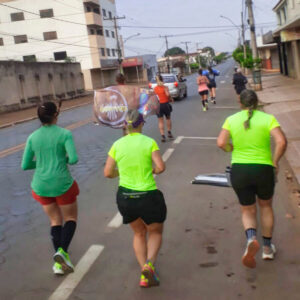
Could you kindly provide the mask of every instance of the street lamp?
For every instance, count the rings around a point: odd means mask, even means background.
[[[241,45],[241,37],[240,26],[236,25],[231,19],[225,16],[221,15],[220,14],[220,18],[226,19],[227,20],[235,26],[238,30],[239,38],[239,43],[237,44]]]
[[[125,42],[126,42],[130,39],[137,36],[142,35],[140,33],[136,33],[136,34],[130,36],[124,39],[123,43],[125,44]]]

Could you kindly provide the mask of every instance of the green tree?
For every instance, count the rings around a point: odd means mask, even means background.
[[[241,46],[237,48],[236,48],[232,55],[235,60],[243,67],[250,69],[257,68],[261,68],[261,64],[262,60],[259,58],[253,59],[252,52],[249,46],[246,47],[246,58],[244,58],[244,56],[243,47]]]
[[[215,52],[213,48],[209,46],[205,47],[201,50],[204,52],[208,52],[206,51],[210,52],[211,56],[214,57],[215,57]]]
[[[165,57],[170,56],[176,55],[185,54],[185,51],[179,47],[173,47],[166,51],[164,55]]]
[[[227,53],[225,52],[223,52],[217,56],[214,57],[214,61],[217,63],[219,63],[226,59],[227,59]]]

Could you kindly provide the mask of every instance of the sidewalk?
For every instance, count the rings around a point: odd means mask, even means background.
[[[280,123],[282,128],[286,135],[289,143],[287,148],[286,157],[299,183],[300,183],[300,81],[296,80],[280,75],[274,75],[272,76],[263,76],[263,91],[258,92],[259,99],[264,105],[264,110],[268,113],[272,114],[277,118]]]

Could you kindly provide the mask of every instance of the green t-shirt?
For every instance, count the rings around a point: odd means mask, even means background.
[[[34,132],[28,137],[22,160],[22,169],[24,170],[35,169],[34,175],[31,184],[32,189],[37,195],[47,197],[55,197],[64,194],[72,185],[74,181],[69,171],[67,164],[76,164],[78,160],[71,132],[56,125],[50,125],[48,126],[43,126]]]
[[[233,145],[232,160],[232,164],[236,163],[245,164],[262,164],[273,165],[272,158],[270,135],[271,130],[280,126],[280,125],[273,115],[267,114],[263,112],[255,110],[250,121],[250,128],[246,131],[243,124],[248,118],[248,110],[243,110],[227,118],[222,128],[228,130],[230,133]]]
[[[116,161],[119,172],[119,186],[137,191],[148,191],[157,189],[153,175],[152,160],[152,152],[159,150],[157,143],[153,139],[139,133],[132,133],[125,136],[116,141],[111,148],[108,154],[111,157]]]

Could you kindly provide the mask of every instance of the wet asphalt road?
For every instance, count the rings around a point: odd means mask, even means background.
[[[279,256],[278,262],[265,265],[260,263],[255,271],[245,270],[240,263],[240,257],[243,251],[244,236],[240,226],[239,206],[231,189],[216,188],[190,185],[191,179],[199,173],[223,172],[230,159],[228,155],[217,149],[213,140],[184,140],[178,145],[169,142],[160,146],[163,154],[167,148],[175,149],[167,164],[167,171],[157,178],[158,185],[165,195],[168,206],[168,219],[166,223],[165,240],[158,263],[162,282],[162,287],[143,292],[137,287],[138,279],[138,267],[131,248],[131,233],[128,227],[124,226],[114,230],[108,229],[107,225],[117,212],[114,197],[118,181],[103,179],[102,170],[107,152],[113,142],[122,135],[120,131],[88,124],[74,130],[73,133],[79,156],[79,163],[70,168],[81,189],[79,200],[79,218],[78,229],[71,246],[71,254],[75,265],[91,245],[100,244],[105,247],[103,253],[72,293],[69,299],[241,299],[262,299],[272,295],[272,299],[294,299],[299,291],[299,258],[290,245],[292,241],[300,243],[299,238],[300,227],[297,221],[288,223],[284,216],[290,205],[285,198],[286,188],[281,175],[278,191],[278,198],[286,200],[277,205],[278,220],[281,225],[277,230],[277,241],[286,246]],[[0,159],[1,188],[0,219],[0,299],[47,299],[64,279],[52,277],[51,270],[52,265],[48,221],[41,211],[41,207],[30,197],[30,183],[32,172],[20,171],[21,151]],[[196,75],[190,76],[187,81],[189,97],[174,104],[173,122],[175,135],[195,137],[216,137],[225,118],[238,110],[236,99],[231,84],[233,62],[229,61],[217,67],[221,72],[218,82],[217,105],[205,113],[202,111],[195,83]],[[0,151],[25,142],[27,136],[40,125],[37,120],[0,130]],[[91,105],[61,113],[59,125],[66,126],[91,117]],[[146,124],[144,133],[159,141],[156,117],[151,117]]]

